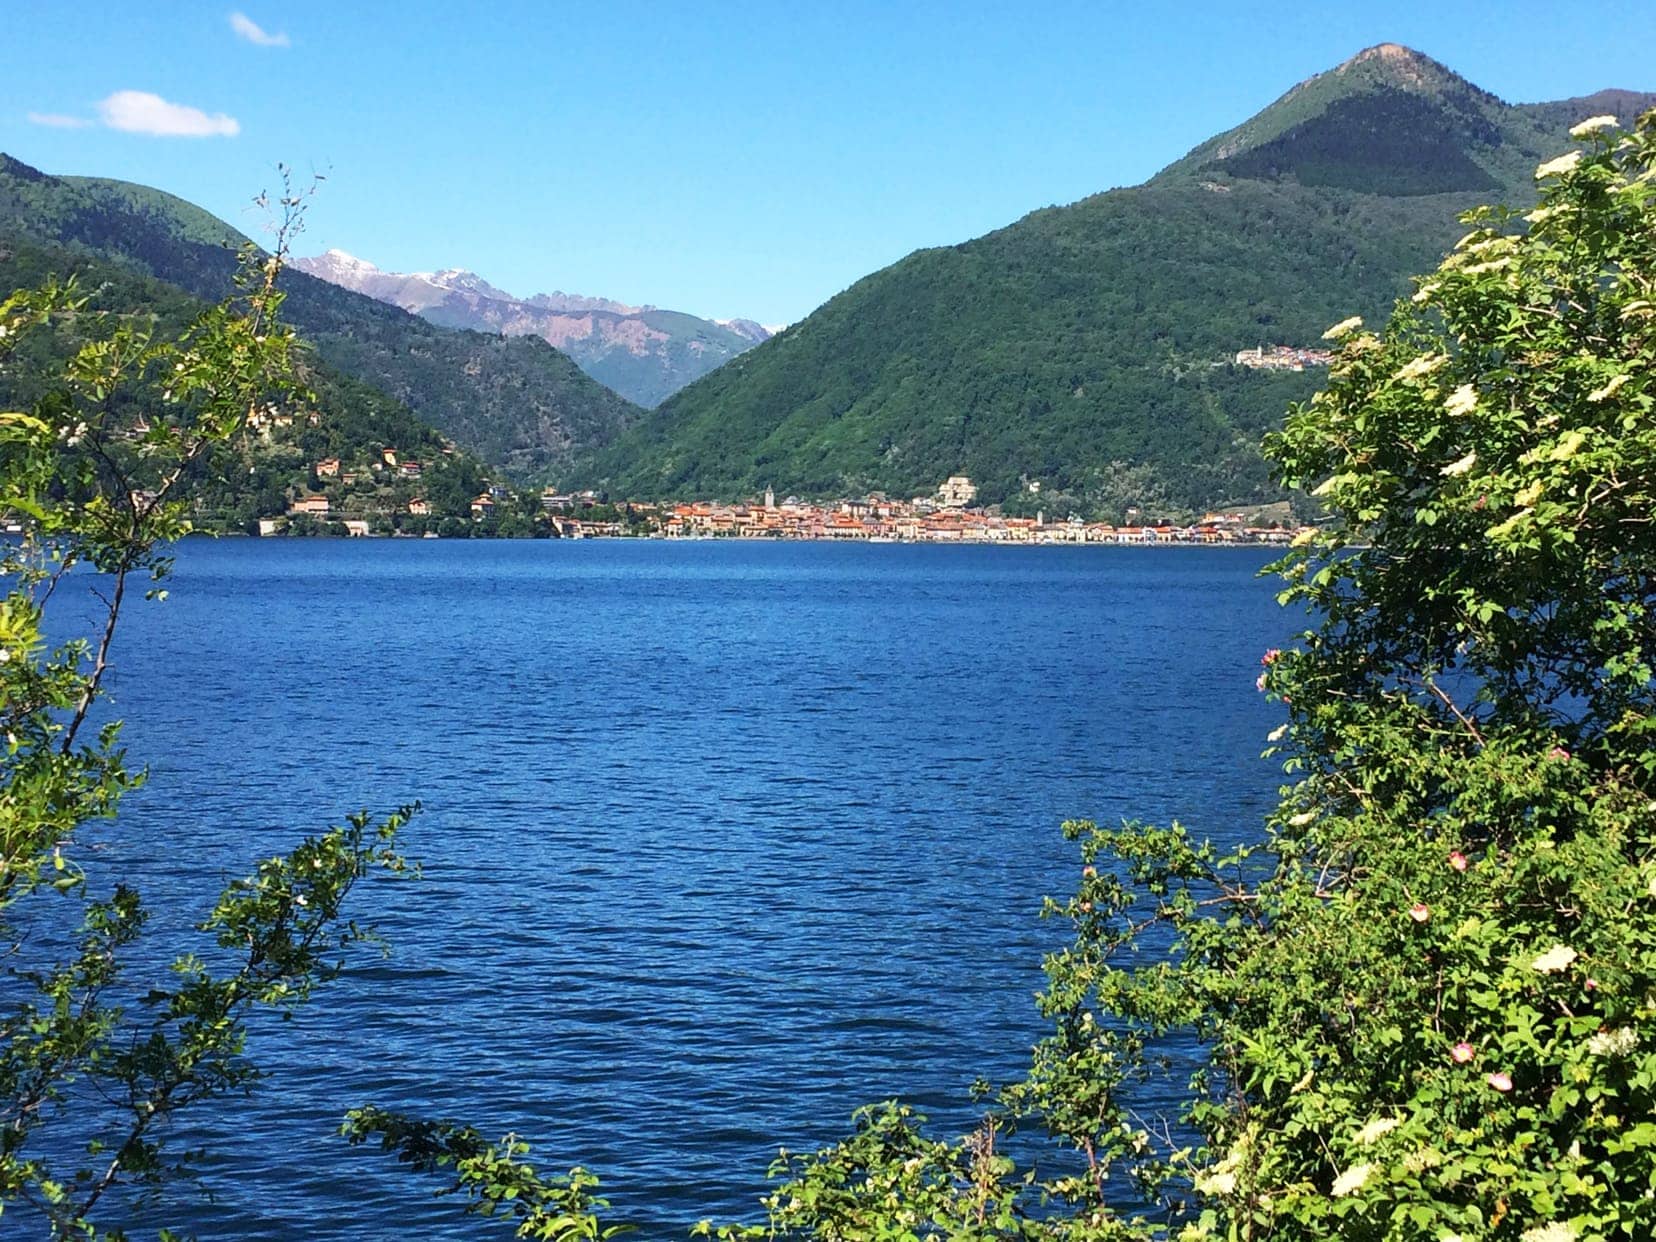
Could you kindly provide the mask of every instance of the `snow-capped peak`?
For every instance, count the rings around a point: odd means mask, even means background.
[[[414,274],[439,288],[472,293],[495,300],[516,301],[514,296],[492,285],[476,273],[467,269],[455,267],[432,272]]]
[[[335,248],[329,248],[322,257],[339,268],[364,272],[375,272],[379,270],[373,263],[359,258],[341,249]]]

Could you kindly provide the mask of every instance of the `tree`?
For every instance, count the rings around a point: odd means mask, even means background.
[[[225,889],[202,925],[205,956],[181,958],[162,979],[132,978],[125,964],[148,919],[139,893],[81,869],[80,836],[87,822],[114,815],[124,794],[142,781],[119,746],[118,723],[90,733],[119,619],[137,582],[160,583],[170,568],[164,545],[187,531],[190,480],[209,456],[232,447],[250,412],[295,397],[291,333],[277,322],[282,247],[273,254],[245,253],[239,295],[202,314],[177,340],[155,340],[146,320],[90,313],[72,283],[19,292],[0,302],[0,349],[9,353],[33,333],[68,332],[79,342],[68,365],[29,410],[0,412],[0,509],[23,523],[23,538],[3,551],[6,592],[0,608],[0,1035],[0,1211],[8,1225],[42,1219],[54,1237],[118,1238],[110,1192],[125,1184],[151,1192],[188,1170],[189,1157],[167,1145],[171,1117],[251,1084],[260,1072],[244,1054],[246,1015],[257,1006],[287,1012],[338,970],[343,953],[368,933],[338,916],[353,885],[373,870],[402,870],[394,840],[411,807],[373,824],[365,815],[309,838]],[[87,586],[102,600],[103,620],[93,636],[51,645],[53,609]],[[291,194],[282,203],[291,220],[300,203]]]
[[[1283,564],[1288,602],[1306,605],[1320,623],[1265,670],[1265,688],[1290,706],[1285,753],[1298,782],[1287,791],[1265,853],[1271,871],[1225,936],[1189,942],[1183,984],[1208,1012],[1203,1028],[1222,1050],[1234,1106],[1209,1135],[1236,1177],[1220,1215],[1275,1236],[1641,1237],[1655,1233],[1656,906],[1652,657],[1656,495],[1656,114],[1625,134],[1601,117],[1572,130],[1587,146],[1540,167],[1541,204],[1520,221],[1500,210],[1471,213],[1472,230],[1378,336],[1348,320],[1328,390],[1297,410],[1266,448],[1284,481],[1320,495],[1335,522]]]
[[[1520,220],[1497,209],[1470,213],[1472,230],[1378,335],[1350,319],[1330,332],[1341,343],[1328,388],[1294,412],[1265,448],[1282,481],[1320,497],[1332,521],[1281,563],[1285,599],[1316,619],[1293,651],[1267,653],[1261,687],[1289,708],[1281,752],[1292,775],[1264,846],[1223,857],[1175,832],[1085,830],[1089,852],[1124,860],[1172,942],[1172,957],[1142,969],[1108,960],[1150,933],[1129,923],[1133,894],[1100,879],[1102,904],[1118,915],[1080,950],[1105,950],[1089,985],[1105,1009],[1153,1036],[1185,1025],[1212,1050],[1190,1117],[1207,1139],[1193,1181],[1207,1204],[1202,1231],[1245,1237],[1527,1238],[1644,1237],[1656,1232],[1656,1009],[1656,892],[1652,656],[1656,495],[1656,114],[1625,134],[1601,117],[1571,131],[1588,146],[1540,167],[1541,205]]]

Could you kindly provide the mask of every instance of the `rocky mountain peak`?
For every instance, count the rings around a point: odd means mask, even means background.
[[[316,257],[291,259],[292,268],[396,306],[442,326],[508,336],[537,336],[567,355],[590,376],[635,403],[651,407],[726,360],[769,338],[769,330],[743,319],[740,327],[647,306],[633,306],[609,299],[557,292],[522,299],[494,286],[470,269],[453,267],[427,272],[402,273],[383,270],[336,248]]]
[[[375,272],[379,270],[373,263],[359,258],[342,249],[330,248],[317,260],[312,260],[308,262],[324,262],[342,271]]]

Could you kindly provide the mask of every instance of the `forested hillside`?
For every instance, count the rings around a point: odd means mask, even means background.
[[[281,517],[301,496],[326,496],[331,504],[327,519],[299,524],[322,529],[330,520],[363,519],[382,531],[397,528],[414,533],[458,522],[472,527],[471,503],[488,482],[488,469],[395,401],[311,356],[300,363],[310,398],[261,415],[244,436],[193,466],[194,521],[201,528],[234,531],[255,530],[258,519]],[[110,311],[145,324],[158,338],[178,335],[204,308],[204,302],[127,266],[63,248],[0,240],[0,288],[38,287],[51,278],[76,281],[90,311]],[[69,354],[87,340],[77,319],[25,338],[0,370],[0,406],[29,408],[49,391]],[[108,452],[135,452],[146,411],[157,408],[153,386],[122,391],[108,411]],[[415,471],[387,463],[387,449],[399,464],[413,463]],[[97,315],[88,315],[84,322],[103,327]]]
[[[607,445],[639,410],[583,373],[571,360],[540,340],[441,328],[397,308],[291,270],[283,275],[287,316],[328,364],[404,404],[417,416],[500,469],[530,479],[566,463],[574,452]],[[50,176],[0,154],[0,235],[55,245],[118,261],[209,301],[225,295],[235,268],[234,247],[246,239],[237,230],[187,202],[156,190],[105,179]]]

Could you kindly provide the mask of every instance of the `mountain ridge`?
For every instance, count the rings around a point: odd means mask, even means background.
[[[391,304],[443,326],[495,332],[510,336],[538,336],[573,359],[586,373],[634,403],[648,408],[771,335],[752,320],[716,321],[649,305],[635,306],[608,299],[558,292],[523,298],[505,291],[465,268],[448,268],[433,272],[393,273],[338,249],[322,255],[292,259],[295,269]]]
[[[443,328],[393,306],[290,269],[282,274],[286,315],[325,363],[408,407],[419,418],[515,478],[532,479],[568,465],[578,449],[591,449],[611,440],[643,411],[584,374],[571,359],[539,339]],[[112,259],[210,302],[230,293],[237,248],[248,240],[241,232],[202,209],[164,191],[106,178],[53,176],[8,156],[0,156],[0,237],[14,237]]]

